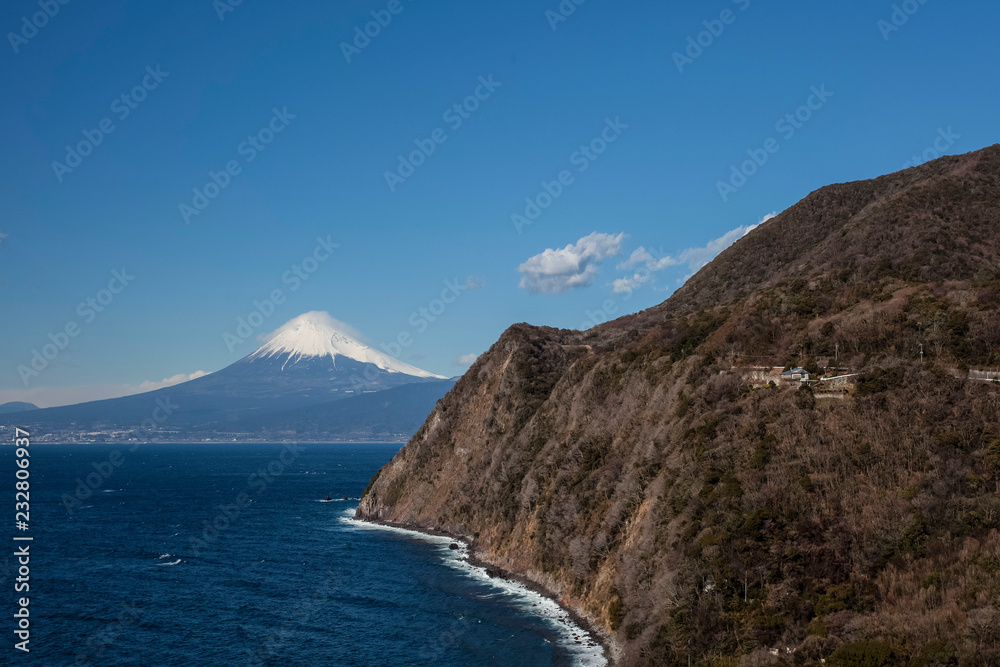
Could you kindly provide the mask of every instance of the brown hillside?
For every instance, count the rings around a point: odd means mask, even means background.
[[[582,333],[519,324],[510,328],[439,403],[417,435],[371,482],[357,516],[439,530],[471,538],[485,559],[536,580],[607,629],[628,665],[700,665],[787,664],[877,665],[998,664],[1000,649],[1000,388],[978,372],[1000,363],[1000,145],[876,179],[823,188],[734,244],[663,304]],[[750,367],[805,366],[816,377],[852,374],[845,389],[824,382],[769,385]]]

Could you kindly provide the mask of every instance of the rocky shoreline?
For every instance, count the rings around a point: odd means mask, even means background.
[[[614,639],[602,626],[597,625],[594,621],[577,610],[563,603],[558,593],[550,589],[521,573],[513,572],[495,565],[483,558],[474,540],[452,534],[442,530],[432,529],[412,523],[402,523],[367,519],[357,519],[370,524],[406,530],[439,537],[445,537],[465,545],[468,551],[468,561],[472,566],[482,568],[490,578],[501,579],[515,582],[536,593],[554,602],[569,616],[573,623],[582,629],[600,645],[604,657],[609,667],[613,667],[618,664],[621,652]]]

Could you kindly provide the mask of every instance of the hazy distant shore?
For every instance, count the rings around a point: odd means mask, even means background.
[[[289,443],[302,444],[398,444],[402,446],[407,442],[409,438],[351,439],[343,439],[339,440],[321,439],[261,438],[257,439],[252,438],[228,439],[221,438],[193,439],[189,438],[183,439],[134,440],[109,438],[105,439],[91,439],[53,434],[48,434],[37,431],[37,435],[32,444],[91,444],[100,445],[104,444],[117,445],[141,446],[151,444],[285,444]],[[31,430],[34,437],[36,431]]]

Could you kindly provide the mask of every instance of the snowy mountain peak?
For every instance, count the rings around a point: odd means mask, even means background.
[[[422,378],[446,378],[412,366],[371,348],[345,332],[346,326],[334,319],[326,312],[312,311],[294,318],[267,336],[265,344],[248,357],[249,361],[264,358],[287,355],[286,365],[295,363],[304,358],[331,356],[335,362],[338,355],[364,363],[370,363],[387,372],[404,374]]]

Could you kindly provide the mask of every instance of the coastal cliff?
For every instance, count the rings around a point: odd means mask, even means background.
[[[518,324],[509,328],[436,406],[418,433],[371,481],[356,517],[468,537],[481,559],[534,581],[606,631],[619,663],[633,665],[821,664],[996,664],[1000,653],[1000,387],[989,380],[1000,359],[1000,145],[876,179],[824,187],[750,233],[705,267],[664,304],[582,332]]]

